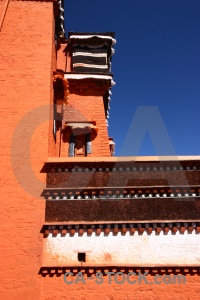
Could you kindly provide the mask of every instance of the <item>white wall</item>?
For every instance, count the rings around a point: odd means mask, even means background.
[[[88,236],[86,232],[80,237],[77,232],[73,237],[67,234],[64,238],[59,234],[54,238],[50,233],[48,237],[44,239],[43,256],[43,266],[57,265],[66,266],[80,266],[81,264],[77,258],[77,252],[86,252],[86,262],[82,265],[95,266],[111,265],[116,266],[168,266],[172,265],[177,266],[196,265],[200,265],[200,234],[195,233],[194,229],[192,233],[188,234],[187,229],[182,235],[178,232],[174,235],[170,230],[167,235],[162,232],[157,236],[154,230],[149,236],[146,232],[139,236],[137,231],[131,236],[129,231],[124,235],[119,234],[114,236],[112,232],[107,236],[102,232],[99,236],[94,231],[91,236]]]

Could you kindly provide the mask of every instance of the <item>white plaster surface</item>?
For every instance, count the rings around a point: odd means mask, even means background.
[[[96,37],[103,39],[108,39],[112,40],[112,45],[115,45],[116,44],[116,40],[110,36],[98,35],[71,35],[70,38],[73,39],[87,39],[91,38]]]
[[[167,235],[162,232],[158,235],[157,235],[154,230],[150,236],[145,232],[139,236],[137,231],[133,236],[129,231],[124,235],[119,234],[113,235],[112,231],[107,237],[103,232],[98,236],[93,232],[90,236],[85,233],[80,237],[77,232],[73,237],[68,234],[64,237],[59,234],[54,238],[51,233],[44,241],[43,254],[43,265],[77,266],[81,265],[77,258],[77,252],[86,252],[86,262],[82,264],[87,266],[101,266],[106,265],[115,266],[119,265],[128,266],[170,266],[172,265],[179,266],[200,265],[200,235],[195,233],[195,231],[189,234],[186,230],[183,235],[178,232],[174,234],[169,231]]]
[[[100,79],[111,80],[111,86],[115,85],[115,83],[112,78],[113,77],[108,75],[104,75],[88,74],[65,74],[64,77],[66,79],[78,79],[76,80],[83,79],[92,78],[96,79]]]

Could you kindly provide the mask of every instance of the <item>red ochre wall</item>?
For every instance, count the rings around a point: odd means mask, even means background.
[[[66,106],[66,115],[68,121],[95,121],[98,129],[98,132],[96,136],[93,133],[92,144],[92,154],[87,155],[89,156],[97,157],[104,156],[110,157],[110,152],[108,138],[108,133],[107,128],[104,108],[103,97],[97,91],[95,95],[91,96],[89,92],[85,93],[87,95],[71,94],[70,93],[68,103]],[[65,157],[68,156],[69,140],[69,135],[66,143],[62,142],[61,156]]]
[[[186,284],[167,284],[163,283],[159,284],[154,284],[154,275],[147,275],[147,279],[149,283],[153,281],[153,284],[147,284],[143,281],[141,284],[137,284],[131,285],[126,281],[122,284],[118,284],[114,282],[114,278],[111,276],[111,282],[109,285],[107,274],[103,279],[103,284],[96,284],[95,281],[97,279],[89,280],[85,279],[85,285],[81,281],[77,284],[73,283],[69,285],[64,282],[63,276],[54,278],[48,276],[43,278],[43,292],[45,296],[43,299],[54,300],[52,299],[87,300],[91,300],[95,299],[102,300],[130,300],[134,299],[143,300],[149,299],[147,300],[184,300],[189,299],[199,300],[200,290],[200,281],[198,275],[194,275],[186,274]],[[163,276],[157,280],[162,281]],[[71,276],[68,280],[70,281],[72,278]],[[75,282],[76,278],[75,276],[73,281]],[[92,276],[89,273],[88,276]],[[170,276],[174,276],[171,273]],[[120,281],[120,278],[117,279]]]
[[[126,283],[119,285],[115,283],[108,284],[105,277],[104,285],[98,285],[93,282],[68,285],[64,283],[63,276],[43,276],[38,274],[42,265],[42,251],[43,237],[40,231],[44,222],[45,202],[40,196],[45,184],[45,175],[40,171],[48,155],[48,142],[53,140],[49,128],[49,104],[52,100],[52,72],[55,67],[55,55],[53,43],[53,11],[51,2],[19,1],[10,1],[0,35],[0,91],[1,107],[0,122],[1,126],[0,169],[1,174],[0,231],[0,299],[15,300],[28,300],[95,299],[103,300],[128,299],[199,299],[200,287],[200,281],[198,275],[188,274],[186,285],[130,285]],[[2,1],[0,1],[0,9],[2,9]]]
[[[54,33],[53,4],[49,2],[21,1],[10,1],[8,7],[0,34],[0,96],[1,104],[0,123],[1,129],[0,146],[0,183],[1,189],[0,214],[0,299],[42,299],[41,284],[41,279],[38,272],[42,262],[42,236],[39,232],[44,222],[45,202],[40,196],[42,190],[45,186],[45,174],[39,173],[48,155],[49,107],[52,94],[52,72],[53,64],[52,59],[54,46],[52,48]],[[2,0],[0,9],[2,13]]]

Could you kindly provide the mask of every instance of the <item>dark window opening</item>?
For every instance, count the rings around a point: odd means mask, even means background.
[[[75,142],[76,138],[74,135],[70,135],[69,147],[69,151],[68,156],[70,157],[74,157],[75,146]]]
[[[86,260],[86,253],[78,253],[78,261],[83,262],[87,261]]]

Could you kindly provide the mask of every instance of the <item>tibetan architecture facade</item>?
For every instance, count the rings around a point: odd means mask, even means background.
[[[0,50],[2,111],[0,119],[3,130],[1,138],[1,208],[0,212],[1,226],[0,240],[1,280],[0,298],[10,300],[101,299],[200,299],[200,160],[200,156],[162,157],[114,157],[114,139],[108,135],[108,121],[111,90],[114,83],[111,65],[114,52],[115,36],[114,32],[70,32],[66,39],[63,25],[64,13],[62,1],[10,1],[0,1]]]

